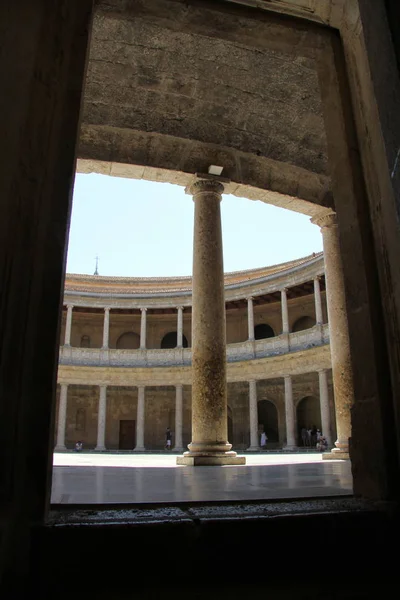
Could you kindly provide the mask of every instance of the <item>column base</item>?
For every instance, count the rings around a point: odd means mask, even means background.
[[[281,450],[290,452],[293,451],[298,451],[298,446],[294,445],[287,445]]]
[[[98,452],[102,452],[107,450],[105,446],[96,446],[94,449],[94,451]]]
[[[65,445],[59,445],[61,446],[56,446],[53,451],[54,452],[63,452],[67,451],[67,449]]]
[[[144,452],[146,450],[145,447],[135,447],[133,451],[136,452]]]
[[[245,452],[257,452],[261,450],[262,448],[259,446],[251,446],[245,450],[247,451]]]
[[[178,456],[176,460],[176,465],[191,466],[212,466],[235,465],[246,465],[246,458],[243,456],[237,456],[236,452],[232,452],[220,453],[216,452],[204,453],[197,453],[185,452],[182,456]]]
[[[328,452],[324,452],[322,455],[322,459],[325,460],[348,460],[350,459],[349,452],[347,451],[336,448],[333,448],[332,450]]]
[[[177,452],[181,453],[184,452],[184,447],[174,447],[172,450],[172,452]]]

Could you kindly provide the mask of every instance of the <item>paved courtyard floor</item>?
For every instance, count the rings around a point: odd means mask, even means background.
[[[190,467],[176,465],[176,454],[113,454],[89,452],[78,453],[54,453],[51,504],[117,504],[194,502],[283,499],[346,496],[352,495],[352,481],[350,461],[338,460],[323,460],[321,454],[300,453],[290,454],[245,454],[247,463],[243,466],[212,466]]]

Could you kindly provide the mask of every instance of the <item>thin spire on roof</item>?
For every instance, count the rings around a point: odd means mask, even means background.
[[[96,265],[94,275],[99,275],[98,270],[98,256],[96,256]]]

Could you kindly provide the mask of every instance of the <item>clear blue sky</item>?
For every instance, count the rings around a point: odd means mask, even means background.
[[[99,275],[138,277],[192,275],[193,224],[194,206],[191,197],[185,194],[182,186],[118,178],[95,174],[76,174],[67,263],[67,273],[94,274],[96,254],[99,258]],[[255,268],[275,264],[308,255],[322,250],[322,236],[318,227],[310,223],[309,217],[262,203],[228,195],[224,195],[221,203],[225,272]]]

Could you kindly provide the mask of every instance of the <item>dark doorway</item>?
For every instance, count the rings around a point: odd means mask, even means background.
[[[277,410],[275,406],[271,401],[266,400],[262,400],[258,402],[258,421],[260,430],[265,432],[267,436],[268,440],[268,444],[272,443],[277,444],[279,443],[279,438],[278,419]]]
[[[313,396],[307,396],[300,400],[297,406],[297,411],[296,409],[297,417],[298,439],[298,445],[303,445],[303,442],[301,438],[301,431],[303,428],[308,429],[314,427],[321,429],[321,416],[319,399]]]
[[[255,326],[254,331],[254,336],[256,340],[274,337],[275,336],[274,331],[270,325],[263,323],[265,324],[259,324]]]
[[[161,349],[169,349],[176,348],[177,346],[177,332],[168,332],[163,338],[161,342]],[[188,345],[187,338],[183,334],[182,337],[182,346],[187,349]]]
[[[120,420],[119,437],[119,450],[134,450],[136,443],[136,433],[135,420]]]

